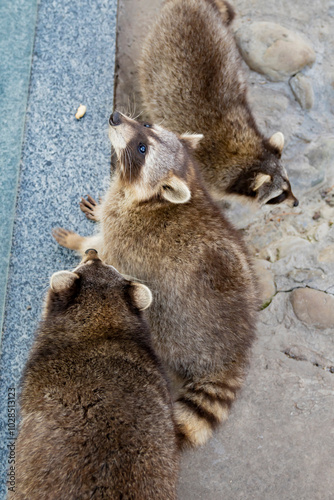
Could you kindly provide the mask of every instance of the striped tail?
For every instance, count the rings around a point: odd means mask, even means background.
[[[223,378],[219,377],[215,380],[209,380],[205,379],[197,381],[191,381],[184,384],[180,394],[174,405],[174,415],[178,431],[179,442],[181,447],[189,445],[194,447],[204,444],[212,435],[214,429],[221,423],[227,420],[230,408],[243,381],[242,377],[228,377],[225,371]]]

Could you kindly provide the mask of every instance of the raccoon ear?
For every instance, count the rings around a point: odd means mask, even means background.
[[[172,176],[162,187],[162,195],[166,200],[176,204],[181,203],[185,203],[189,201],[191,197],[190,191],[186,183],[176,176]]]
[[[257,191],[264,183],[272,181],[271,180],[271,176],[267,174],[262,173],[258,173],[256,177],[252,184],[252,189],[255,191]]]
[[[189,147],[193,149],[196,149],[199,143],[203,138],[204,137],[203,134],[182,134],[180,137],[182,142],[186,144]]]
[[[146,286],[140,283],[135,282],[131,282],[132,290],[132,296],[134,300],[136,307],[140,310],[144,310],[148,308],[151,304],[152,300],[152,294],[149,288]]]
[[[58,271],[60,272],[56,272],[51,276],[50,281],[50,287],[54,292],[58,293],[65,290],[70,288],[79,277],[77,274],[69,271]]]
[[[284,136],[282,132],[276,132],[270,137],[269,142],[273,147],[277,148],[280,153],[282,153],[284,145]]]

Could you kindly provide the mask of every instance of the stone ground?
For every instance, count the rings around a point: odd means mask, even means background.
[[[333,416],[334,356],[333,341],[334,307],[334,63],[332,55],[334,43],[334,4],[332,0],[317,0],[311,3],[268,0],[234,0],[233,4],[237,13],[233,28],[242,49],[246,50],[245,37],[256,22],[274,22],[291,31],[291,55],[297,46],[294,34],[299,35],[298,43],[306,43],[316,55],[314,65],[289,71],[280,81],[273,81],[272,73],[259,74],[244,64],[249,83],[249,99],[259,127],[268,136],[279,130],[283,132],[286,140],[283,157],[294,192],[301,202],[296,210],[283,205],[254,212],[237,204],[230,205],[227,213],[232,221],[241,229],[257,262],[263,285],[263,301],[265,306],[260,315],[257,341],[254,347],[249,374],[243,391],[233,409],[228,423],[218,431],[210,442],[199,450],[186,452],[183,458],[178,496],[183,500],[251,500],[324,500],[334,498],[333,449]],[[117,108],[141,111],[135,69],[142,39],[163,2],[155,0],[119,0],[115,103]]]

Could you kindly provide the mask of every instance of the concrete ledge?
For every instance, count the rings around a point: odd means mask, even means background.
[[[110,167],[110,145],[108,137],[108,120],[113,104],[113,94],[117,0],[59,0],[55,2],[40,0],[22,155],[22,163],[12,246],[2,344],[1,377],[1,473],[5,477],[8,438],[7,415],[7,388],[12,387],[17,389],[20,376],[40,317],[43,297],[51,274],[55,271],[74,267],[78,261],[74,253],[60,248],[51,236],[51,227],[62,226],[77,230],[83,234],[90,234],[95,228],[80,212],[78,204],[81,196],[89,192],[96,196],[102,193],[109,179]],[[78,122],[74,116],[80,102],[87,106],[87,114]],[[1,481],[0,497],[5,498],[6,481]],[[26,108],[23,103],[20,112],[24,114]]]
[[[1,55],[0,64],[1,83],[0,92],[0,128],[1,132],[0,143],[0,191],[1,195],[0,214],[1,223],[0,228],[1,253],[0,260],[0,335],[2,335],[3,320],[12,237],[15,213],[15,209],[21,158],[23,135],[26,113],[33,46],[37,14],[37,0],[26,1],[14,0],[4,0],[0,6],[0,51]]]

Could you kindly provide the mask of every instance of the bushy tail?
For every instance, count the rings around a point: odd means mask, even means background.
[[[198,381],[189,381],[183,385],[181,392],[174,405],[174,414],[178,432],[179,442],[181,447],[188,445],[197,446],[204,444],[212,435],[213,430],[221,423],[228,419],[229,410],[243,381],[241,376],[236,376],[226,372],[210,380],[205,379]]]

